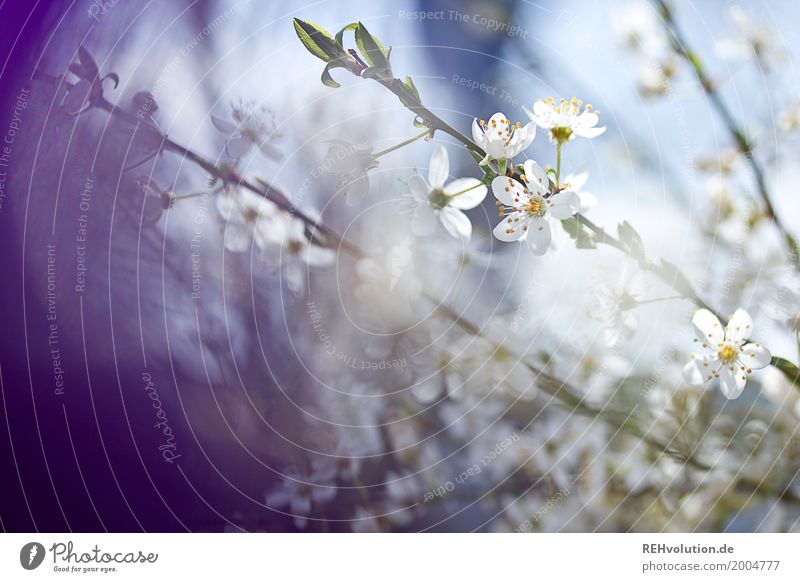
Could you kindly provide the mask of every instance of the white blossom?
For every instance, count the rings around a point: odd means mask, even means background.
[[[715,44],[716,52],[723,58],[735,61],[741,61],[753,58],[768,72],[775,64],[786,60],[786,55],[783,49],[776,40],[777,36],[775,31],[762,23],[752,20],[738,4],[730,8],[729,17],[736,29],[736,33],[718,40]]]
[[[240,103],[232,107],[234,123],[213,115],[210,116],[213,125],[226,137],[226,151],[232,158],[239,159],[246,155],[255,147],[268,159],[277,160],[282,159],[282,153],[270,142],[277,137],[274,129],[264,118],[267,112],[264,107],[257,107],[252,104]]]
[[[706,309],[700,309],[695,314],[692,321],[698,338],[694,341],[700,342],[706,352],[702,354],[693,353],[691,361],[684,367],[684,378],[688,384],[698,385],[719,377],[722,392],[728,399],[735,399],[740,396],[746,384],[747,379],[754,369],[761,369],[768,365],[771,359],[770,352],[759,343],[748,343],[753,324],[750,316],[744,309],[738,309],[724,328],[717,317]]]
[[[608,347],[613,347],[632,336],[638,328],[638,314],[636,309],[639,302],[643,301],[646,288],[644,276],[633,265],[626,265],[618,280],[599,285],[592,293],[596,306],[590,313],[603,324],[603,337]]]
[[[337,187],[346,192],[346,201],[348,205],[357,205],[369,194],[370,186],[368,171],[377,166],[377,161],[373,155],[371,146],[353,144],[343,140],[330,140],[330,146],[322,165],[325,170],[337,177]]]
[[[472,223],[463,211],[475,208],[483,201],[487,193],[487,188],[477,178],[462,178],[446,183],[449,175],[449,159],[446,149],[441,145],[436,147],[430,161],[427,181],[419,175],[412,176],[408,181],[411,193],[416,203],[412,225],[413,231],[417,236],[427,236],[434,232],[437,219],[452,237],[466,241],[470,239],[472,231]]]
[[[217,197],[216,205],[224,222],[224,240],[225,248],[232,252],[247,252],[254,246],[262,250],[268,247],[273,241],[273,231],[278,219],[279,211],[275,205],[263,197],[243,188],[239,188],[231,193],[222,193]]]
[[[266,504],[273,508],[288,507],[289,511],[294,519],[295,526],[299,528],[305,528],[307,524],[307,519],[312,513],[314,506],[322,505],[332,500],[337,495],[337,488],[333,482],[331,474],[319,475],[313,472],[309,473],[304,473],[297,471],[289,471],[275,489],[266,495]]]
[[[561,220],[569,218],[578,212],[580,203],[578,195],[574,191],[566,190],[549,193],[549,180],[544,169],[533,160],[527,160],[524,164],[525,174],[520,177],[520,181],[508,177],[498,176],[492,182],[492,190],[498,201],[499,213],[502,219],[493,232],[495,237],[502,241],[507,242],[526,240],[534,254],[539,255],[546,253],[551,241],[551,219]]]
[[[306,234],[306,226],[304,222],[297,218],[281,213],[272,224],[272,227],[267,234],[267,239],[278,249],[277,254],[280,267],[289,288],[294,294],[301,294],[305,288],[305,278],[309,267],[323,267],[328,266],[334,262],[336,257],[335,251],[311,242]]]
[[[582,101],[574,98],[568,101],[562,98],[557,103],[552,97],[548,97],[546,101],[538,100],[533,107],[533,111],[523,108],[528,117],[538,126],[549,131],[553,143],[564,143],[576,137],[594,138],[606,132],[606,127],[596,127],[599,122],[599,114],[592,110],[592,106],[588,104],[584,107]]]
[[[536,135],[536,126],[530,123],[522,127],[520,122],[512,124],[503,113],[498,112],[491,116],[489,121],[474,119],[472,126],[472,134],[474,142],[486,152],[486,158],[483,163],[492,160],[501,161],[507,161],[512,159],[530,146]]]

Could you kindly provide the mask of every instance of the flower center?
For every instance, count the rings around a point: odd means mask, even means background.
[[[293,256],[298,254],[304,249],[304,245],[301,241],[297,240],[290,240],[286,246],[286,250],[288,255]]]
[[[244,221],[248,224],[254,224],[258,222],[259,216],[259,212],[252,208],[247,208],[243,213]]]
[[[542,198],[538,197],[532,197],[524,204],[523,209],[524,211],[531,216],[542,216],[544,213],[544,203]]]
[[[719,346],[717,351],[719,359],[726,364],[731,364],[735,362],[738,358],[739,352],[738,348],[734,345],[730,343],[724,343]]]
[[[558,126],[551,129],[551,135],[553,140],[559,143],[566,143],[570,138],[573,132],[571,128],[567,127],[562,127]]]
[[[441,189],[435,189],[430,192],[429,197],[429,201],[431,205],[434,209],[442,209],[448,204],[449,198],[445,192]]]

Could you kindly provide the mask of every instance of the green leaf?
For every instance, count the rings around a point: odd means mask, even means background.
[[[573,240],[575,240],[576,248],[581,249],[593,249],[597,247],[591,232],[575,217],[572,217],[561,221],[563,227]]]
[[[349,69],[347,62],[348,62],[348,58],[340,58],[327,63],[321,77],[322,82],[327,86],[333,88],[337,88],[342,86],[332,78],[330,71],[337,68],[342,68]]]
[[[346,31],[355,30],[358,28],[359,24],[358,22],[352,22],[341,29],[335,36],[336,41],[339,45],[343,46],[343,36]]]
[[[683,295],[689,297],[693,297],[695,292],[692,284],[680,270],[678,267],[662,258],[659,270],[660,270],[661,275],[666,281],[670,285],[677,291]]]
[[[295,30],[298,37],[307,49],[315,56],[326,62],[345,56],[344,50],[340,44],[324,29],[315,24],[295,18],[293,21]]]
[[[475,162],[479,164],[482,162],[483,158],[479,153],[470,148],[466,148],[468,152]]]
[[[390,66],[386,51],[380,43],[367,29],[360,21],[355,29],[355,36],[356,44],[363,58],[370,66],[374,67],[390,69]]]
[[[403,81],[404,84],[409,91],[416,97],[418,101],[421,101],[419,92],[416,87],[411,77],[410,76],[406,76]]]
[[[799,388],[800,388],[800,368],[788,360],[774,355],[771,360],[772,365],[783,373],[786,378]]]
[[[337,68],[343,65],[333,62],[329,62],[331,63],[327,63],[322,73],[321,78],[322,83],[327,86],[333,88],[337,88],[342,86],[332,78],[330,72],[333,68]]]
[[[618,236],[620,240],[634,259],[641,260],[645,258],[645,252],[643,242],[640,236],[630,223],[624,221],[618,225]]]

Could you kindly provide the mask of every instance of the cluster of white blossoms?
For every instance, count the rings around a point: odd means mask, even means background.
[[[581,209],[582,200],[568,180],[560,183],[560,155],[562,146],[576,137],[594,138],[605,132],[606,127],[598,127],[599,115],[577,98],[556,101],[552,98],[534,103],[533,111],[523,109],[535,125],[548,131],[552,142],[557,144],[559,157],[554,173],[556,182],[552,181],[546,170],[534,160],[526,160],[523,164],[524,174],[518,174],[512,170],[512,175],[506,174],[504,162],[500,167],[500,175],[494,178],[491,185],[502,220],[493,231],[494,236],[503,242],[526,241],[535,255],[543,255],[550,248],[553,235],[553,226],[560,230],[560,221],[574,217]],[[490,139],[505,138],[501,143],[505,146],[503,161],[508,160],[529,146],[536,132],[526,126],[515,131],[523,131],[524,139],[513,140],[518,133],[496,134],[486,129],[481,136],[484,144]],[[473,137],[479,126],[493,129],[507,121],[503,114],[497,113],[491,117],[489,123],[474,121],[473,126]],[[496,158],[499,148],[494,150],[487,150],[487,157]],[[582,186],[584,180],[575,187]]]
[[[271,265],[280,269],[291,291],[295,293],[302,293],[304,286],[304,277],[308,267],[323,267],[334,263],[336,254],[334,250],[313,243],[306,234],[305,222],[279,210],[273,203],[263,197],[243,188],[239,188],[233,191],[220,194],[215,203],[223,221],[225,247],[229,252],[240,253],[256,250],[261,252],[264,259]]]
[[[772,28],[760,22],[753,20],[739,5],[735,5],[730,8],[729,17],[736,30],[734,34],[719,39],[715,44],[715,48],[719,56],[732,61],[744,61],[753,58],[762,69],[767,72],[786,60],[786,54],[782,46],[778,41],[779,37]]]

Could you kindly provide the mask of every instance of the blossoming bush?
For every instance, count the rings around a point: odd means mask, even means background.
[[[608,127],[595,109],[576,98],[531,97],[520,112],[470,111],[471,123],[434,113],[410,77],[395,76],[391,49],[357,21],[332,34],[309,20],[294,19],[296,35],[309,54],[302,66],[320,65],[321,82],[333,89],[346,82],[372,83],[397,97],[409,122],[407,139],[383,149],[339,138],[326,142],[327,156],[314,162],[329,185],[330,201],[322,212],[285,185],[247,176],[245,159],[256,152],[271,160],[281,159],[279,133],[265,111],[243,102],[209,120],[222,136],[227,160],[219,163],[160,134],[158,151],[178,153],[208,173],[227,254],[251,253],[251,260],[288,290],[286,301],[305,303],[311,324],[303,333],[312,339],[307,370],[327,387],[306,404],[299,453],[275,469],[278,477],[264,488],[264,506],[290,517],[295,528],[319,531],[332,527],[361,531],[455,528],[462,513],[470,528],[503,531],[580,530],[687,530],[723,528],[753,506],[778,507],[784,517],[775,529],[796,529],[800,506],[799,374],[796,352],[756,339],[770,331],[749,314],[767,311],[789,345],[798,343],[800,261],[794,223],[777,211],[765,174],[769,169],[681,30],[669,5],[657,0],[652,7],[624,13],[616,28],[624,44],[649,66],[639,88],[648,99],[669,95],[676,77],[690,78],[723,120],[734,160],[744,159],[756,187],[746,210],[729,199],[730,175],[714,193],[714,220],[706,223],[709,239],[725,246],[760,227],[777,235],[773,272],[760,273],[761,263],[740,265],[737,275],[759,279],[757,292],[745,293],[729,315],[727,299],[668,260],[653,256],[629,216],[618,216],[612,229],[587,216],[603,206],[603,196],[588,194],[586,172],[566,173],[585,161],[571,157],[578,139],[603,149]],[[625,260],[622,271],[583,290],[582,321],[600,321],[603,331],[591,340],[579,333],[581,322],[560,322],[551,310],[562,292],[525,267],[538,261],[590,260],[605,247]],[[90,55],[82,51],[65,104],[71,114],[100,108],[127,124],[149,123],[109,101]],[[680,302],[685,340],[650,353],[651,336],[631,345],[648,306]],[[765,66],[785,58],[737,6],[732,16],[741,34],[721,45],[724,56],[753,57]],[[407,168],[396,203],[381,205],[380,175],[400,148],[424,143],[429,147],[421,169]],[[179,212],[196,196],[157,190],[158,213]],[[361,226],[339,231],[326,221],[343,207],[369,215]],[[503,295],[502,282],[512,276],[524,279],[531,292],[521,299]],[[345,340],[333,330],[346,318],[368,338]],[[548,156],[533,160],[528,148],[547,139]],[[451,175],[455,158],[471,161],[468,169]],[[482,214],[494,216],[492,229],[473,221]],[[632,366],[633,354],[651,363],[649,370]],[[781,126],[796,130],[788,109]],[[505,113],[527,116],[528,122],[512,122]],[[321,288],[328,302],[310,298]]]

